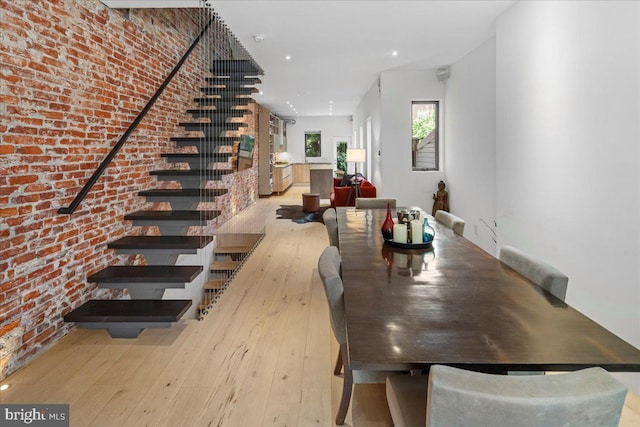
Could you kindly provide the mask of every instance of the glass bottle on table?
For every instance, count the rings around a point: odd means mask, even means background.
[[[435,230],[430,226],[428,222],[428,218],[425,216],[423,224],[423,243],[428,243],[432,242],[435,236]]]
[[[387,212],[385,220],[382,225],[381,230],[384,239],[391,240],[393,239],[393,225],[394,227],[393,219],[391,211],[391,205],[389,202],[387,205]]]

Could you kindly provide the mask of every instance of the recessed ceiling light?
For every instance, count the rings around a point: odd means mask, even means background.
[[[289,106],[290,102],[291,101],[286,101],[286,105],[287,103]]]
[[[265,38],[265,36],[261,34],[257,34],[253,36],[255,42],[262,42]]]
[[[286,56],[285,57],[286,60],[290,60],[293,58],[289,55],[288,55]]]
[[[263,91],[260,91],[259,94],[262,95],[263,95]]]
[[[392,56],[397,56],[398,54],[398,52],[394,50],[392,53]]]
[[[10,386],[10,384],[5,383],[0,386],[0,391],[4,391],[8,389]]]

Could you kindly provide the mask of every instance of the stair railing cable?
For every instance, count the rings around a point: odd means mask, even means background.
[[[63,207],[58,210],[58,214],[73,214],[80,204],[117,154],[121,148],[126,142],[131,134],[137,127],[174,77],[178,72],[182,66],[215,19],[213,16],[194,40],[191,45],[155,93],[150,99],[132,123],[85,184],[68,207]]]

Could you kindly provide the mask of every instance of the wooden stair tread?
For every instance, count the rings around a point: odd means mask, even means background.
[[[203,270],[203,266],[173,266],[154,265],[150,266],[110,266],[86,278],[88,282],[103,283],[187,283],[195,279]]]
[[[227,282],[227,279],[210,279],[210,280],[206,282],[203,288],[206,290],[219,290],[223,288]]]
[[[221,254],[231,253],[235,254],[242,253],[247,253],[251,251],[252,247],[247,245],[239,245],[237,246],[221,246],[217,247],[214,249],[214,253]]]
[[[229,260],[217,261],[213,261],[210,266],[210,270],[213,271],[231,271],[237,269],[240,264],[240,262],[227,259]]]
[[[199,249],[203,248],[213,240],[213,236],[126,236],[108,244],[108,248],[115,249]]]
[[[221,211],[213,210],[204,211],[194,210],[142,210],[140,211],[133,212],[124,216],[124,220],[159,220],[166,221],[209,220],[213,219],[219,215]]]
[[[222,196],[229,191],[226,189],[153,189],[149,190],[137,192],[139,196],[174,197],[199,197],[207,199],[209,198]]]
[[[91,322],[95,323],[116,322],[177,322],[186,312],[191,305],[191,300],[91,300],[64,316],[64,322]]]

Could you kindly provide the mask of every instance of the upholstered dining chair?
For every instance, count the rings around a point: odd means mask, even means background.
[[[499,426],[522,427],[563,426],[586,427],[609,427],[618,426],[627,390],[606,371],[598,366],[564,374],[544,376],[510,376],[479,373],[441,365],[433,365],[428,376],[413,376],[391,375],[387,377],[386,391],[389,407],[395,427],[413,426],[444,427],[462,426],[469,427]]]
[[[511,268],[561,300],[565,300],[568,283],[568,277],[552,266],[516,248],[505,245],[500,249],[499,256],[499,260]]]
[[[394,209],[396,208],[396,198],[357,198],[355,205],[356,209],[386,209],[388,204],[391,204],[391,208]]]
[[[441,210],[437,210],[435,214],[435,219],[442,224],[448,228],[452,229],[455,233],[461,236],[463,235],[465,226],[465,221],[462,219],[448,212]]]
[[[347,341],[345,321],[344,290],[341,275],[341,259],[337,247],[329,246],[322,252],[318,264],[318,271],[322,281],[329,307],[331,327],[340,349],[334,370],[334,375],[339,375],[343,369],[343,390],[335,422],[338,426],[343,424],[350,404],[353,384],[370,383],[384,383],[389,372],[381,371],[372,371],[352,370],[349,365],[347,349]]]
[[[335,247],[339,249],[339,240],[338,233],[337,216],[335,208],[327,208],[323,214],[323,221],[325,225],[327,232],[329,240],[330,245]]]

